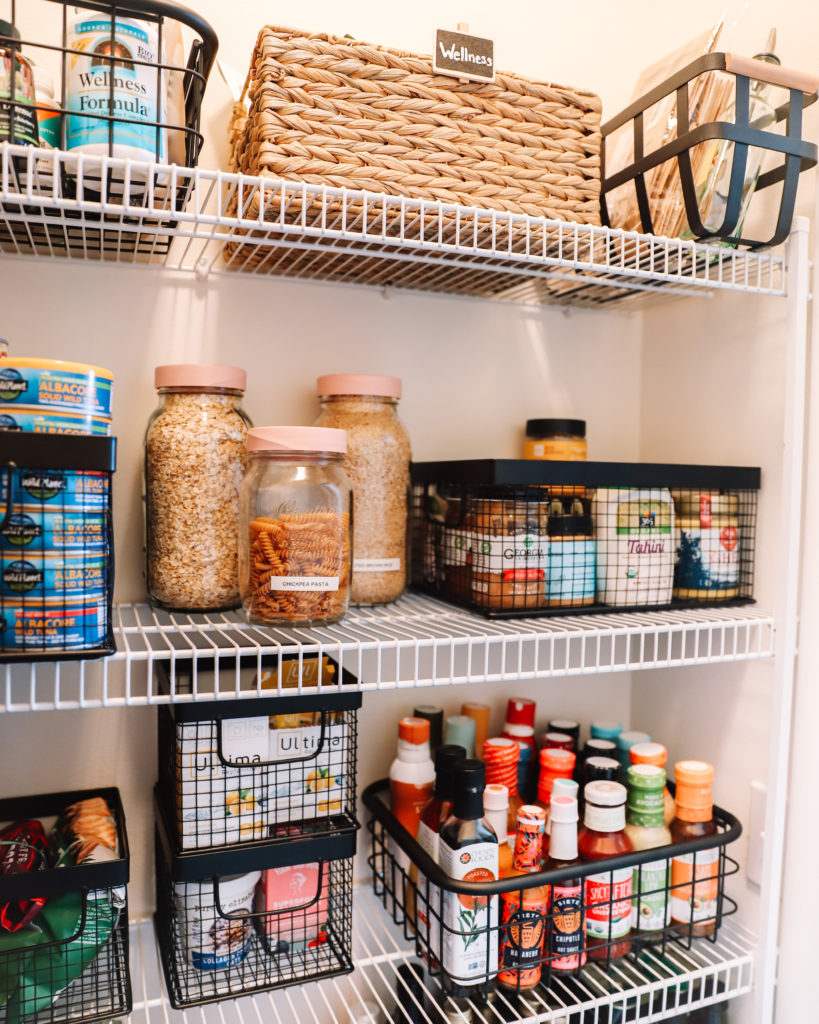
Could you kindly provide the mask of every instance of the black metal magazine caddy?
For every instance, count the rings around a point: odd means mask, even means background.
[[[157,894],[156,929],[169,996],[173,1007],[187,1007],[346,973],[352,970],[352,871],[357,838],[356,797],[357,712],[362,698],[353,675],[342,670],[337,688],[318,693],[179,703],[159,709],[159,781],[155,790]],[[275,718],[288,738],[302,731],[304,748],[294,756],[232,760],[223,748],[225,730],[253,719],[266,725],[265,717]],[[229,909],[225,887],[256,872],[305,873],[307,894],[283,908],[271,911],[260,905],[260,892],[238,909]],[[174,671],[178,691],[183,694],[192,685],[193,665],[178,659]],[[205,951],[191,939],[194,914],[203,914],[210,938]],[[260,668],[277,673],[279,657],[246,658],[245,666],[252,677]],[[196,669],[197,687],[208,693],[212,659],[198,659]],[[160,668],[160,687],[170,685],[166,667]],[[271,797],[283,792],[295,794],[283,803]],[[297,726],[299,718],[313,720],[313,725]]]

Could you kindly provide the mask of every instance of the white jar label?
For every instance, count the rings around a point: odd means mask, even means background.
[[[589,876],[585,880],[586,931],[588,936],[608,941],[620,938],[628,934],[631,927],[632,889],[632,868],[622,868],[613,871]]]
[[[401,571],[401,558],[355,558],[353,561],[353,573],[382,572]]]
[[[270,580],[270,590],[277,591],[319,592],[330,591],[337,591],[339,587],[339,577],[285,576],[272,576]]]
[[[446,528],[443,537],[443,564],[461,566],[468,564],[472,546],[472,535],[467,531]]]
[[[604,832],[621,831],[625,826],[625,808],[623,804],[612,806],[598,806],[587,802],[585,809],[584,822],[586,827],[595,831]]]
[[[634,930],[657,931],[667,926],[670,920],[669,882],[670,876],[670,862],[665,859],[639,865],[633,869],[633,888],[634,900],[632,906],[631,925]]]
[[[548,560],[548,540],[536,534],[524,534],[492,538],[476,534],[473,541],[473,567],[475,571],[494,573],[527,573],[533,569],[538,574],[534,578],[544,579]],[[531,574],[520,578],[533,578]],[[504,578],[516,578],[506,574]]]

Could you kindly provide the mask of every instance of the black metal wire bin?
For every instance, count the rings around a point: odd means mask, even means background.
[[[173,704],[159,708],[159,740],[158,793],[175,853],[241,844],[289,844],[294,836],[334,836],[357,829],[356,801],[357,714],[363,698],[358,688],[348,691]],[[192,663],[176,662],[177,691],[184,693],[192,671]],[[206,692],[212,663],[198,661],[197,685]],[[260,668],[277,676],[278,658],[263,658]],[[160,665],[160,685],[168,685],[167,667]],[[355,684],[353,675],[344,671],[340,682]],[[254,677],[259,667],[254,657],[250,673]],[[324,671],[335,664],[325,657]]]
[[[176,224],[170,214],[183,210],[193,191],[194,176],[184,168],[195,168],[202,145],[201,102],[219,43],[212,27],[194,11],[168,0],[130,0],[126,5],[110,0],[76,4],[73,0],[10,0],[10,20],[0,23],[0,57],[17,86],[12,94],[0,95],[0,144],[9,143],[6,191],[25,196],[25,207],[11,201],[0,205],[0,249],[58,255],[77,251],[109,258],[149,259],[167,252],[170,242],[167,232],[153,229]],[[101,203],[105,210],[84,209],[82,224],[74,201]],[[128,214],[135,206],[158,212],[158,217]],[[182,26],[192,42],[183,41]]]
[[[156,861],[157,906],[155,923],[168,993],[173,1007],[182,1008],[352,972],[352,886],[356,831],[311,835],[307,827],[294,828],[285,843],[275,841],[177,854],[168,838],[167,824],[161,809],[157,804]]]
[[[112,477],[115,469],[116,439],[106,437],[40,434],[2,430],[0,438],[0,661],[87,658],[111,654],[115,649],[112,622],[114,563],[112,504]]]
[[[414,588],[495,617],[639,610],[749,603],[753,598],[757,505],[761,474],[759,468],[522,460],[476,460],[413,464],[412,473],[411,522],[411,573]]]
[[[497,985],[517,996],[528,987],[561,985],[563,1003],[574,984],[578,986],[578,1001],[583,1001],[584,977],[593,985],[600,972],[645,964],[646,953],[662,958],[675,949],[690,949],[698,943],[716,942],[724,919],[735,912],[738,906],[725,892],[725,879],[739,870],[725,848],[741,836],[741,825],[734,816],[714,805],[713,812],[718,832],[702,839],[592,861],[557,870],[536,872],[520,876],[484,881],[457,881],[447,875],[393,816],[389,807],[389,780],[383,779],[367,787],[362,800],[373,816],[367,824],[373,841],[369,858],[375,891],[393,918],[449,996],[475,999],[488,995]],[[687,923],[675,923],[675,900],[691,905],[707,888],[715,903],[714,918],[706,927],[695,924],[692,910]],[[690,857],[692,885],[678,882],[673,858]],[[624,931],[613,931],[613,921],[632,922]],[[565,938],[576,935],[570,956],[566,954]],[[652,919],[651,932],[642,924]],[[468,973],[461,972],[471,958]],[[575,893],[566,898],[570,884]]]
[[[125,1015],[131,1010],[131,991],[128,964],[128,921],[126,887],[129,877],[129,855],[125,819],[118,791],[114,788],[49,794],[0,801],[0,821],[31,823],[56,816],[72,805],[89,798],[102,797],[116,821],[118,859],[81,862],[20,873],[0,875],[0,901],[5,918],[12,906],[18,914],[33,903],[42,904],[27,926],[0,934],[0,997],[3,1001],[2,1018],[6,1024],[20,1024],[23,1020],[44,1024],[100,1021]]]

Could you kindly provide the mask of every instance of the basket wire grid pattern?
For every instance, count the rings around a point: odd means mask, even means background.
[[[160,954],[151,921],[135,923],[132,929],[133,1024],[165,1024],[170,1021],[188,1024],[258,1024],[260,1018],[278,1024],[309,1020],[313,1024],[340,1024],[353,1009],[365,1002],[373,1005],[376,1016],[370,1024],[380,1024],[380,1014],[387,1024],[401,1024],[395,1010],[397,996],[408,1006],[410,997],[399,986],[398,968],[417,963],[414,946],[390,920],[369,885],[354,888],[353,959],[355,970],[353,974],[184,1011],[170,1010],[163,988]],[[474,1024],[498,1024],[518,1021],[575,1024],[609,1024],[615,1015],[626,1014],[629,1021],[649,1023],[750,992],[752,983],[755,936],[732,919],[725,924],[716,943],[699,942],[689,951],[674,947],[665,959],[650,955],[638,969],[616,963],[609,974],[599,969],[588,970],[583,982],[581,1003],[558,984],[548,991],[536,989],[517,1006],[502,995],[493,1009],[472,1005]],[[413,1003],[421,1024],[447,1024],[444,1008],[453,1009],[454,1003],[447,1004],[435,979],[429,980],[429,998],[423,1008]]]
[[[676,946],[689,951],[704,942],[716,943],[725,919],[736,912],[737,904],[724,892],[725,879],[740,869],[722,845],[714,866],[705,859],[692,890],[672,886],[670,873],[658,887],[644,880],[642,868],[635,862],[626,870],[633,894],[625,899],[618,894],[619,874],[606,870],[606,860],[579,865],[574,874],[581,877],[584,894],[576,916],[585,930],[587,913],[597,915],[596,933],[603,938],[585,940],[584,947],[588,959],[579,971],[565,972],[551,968],[560,955],[550,950],[550,935],[554,926],[554,912],[544,911],[528,917],[542,928],[540,956],[521,956],[512,931],[525,925],[517,921],[513,907],[507,920],[501,895],[491,897],[494,907],[492,919],[487,911],[477,914],[474,924],[462,917],[459,924],[448,921],[445,905],[451,898],[441,889],[427,886],[399,862],[386,825],[371,818],[367,826],[372,838],[372,850],[368,860],[373,872],[374,891],[396,924],[403,928],[405,940],[415,942],[416,954],[423,957],[430,975],[437,976],[444,991],[479,1001],[498,986],[499,955],[503,957],[513,999],[527,992],[520,985],[520,975],[512,965],[524,970],[540,967],[540,985],[548,989],[554,984],[574,991],[588,970],[609,972],[618,963],[638,968],[647,951],[663,959]],[[711,935],[696,936],[693,924],[667,927],[651,935],[632,926],[624,939],[613,929],[612,920],[627,905],[651,910],[654,915],[670,919],[675,900],[702,895],[710,881],[716,884],[716,927]],[[453,945],[461,939],[474,949],[475,972],[465,977],[448,971]],[[585,881],[589,875],[609,886],[604,896],[591,897]],[[528,884],[545,884],[543,875],[527,875]],[[522,903],[524,888],[510,890],[510,895]],[[694,851],[694,872],[706,850]],[[720,832],[732,831],[724,819],[718,818]]]
[[[352,901],[352,858],[318,862],[316,892],[288,911],[267,913],[262,910],[226,912],[213,879],[180,884],[172,882],[159,846],[157,850],[157,896],[156,929],[168,989],[174,1006],[192,1005],[305,982],[351,971]],[[186,944],[191,932],[186,926],[184,906],[213,904],[214,936],[221,935],[219,950],[227,965],[217,970],[202,970],[193,964],[191,951]]]
[[[82,901],[82,910],[75,934],[64,941],[57,941],[47,957],[45,946],[31,946],[3,953],[0,959],[0,971],[5,981],[20,978],[14,998],[17,1006],[17,1020],[29,1019],[40,1024],[62,1024],[69,1021],[99,1021],[127,1013],[130,1005],[128,966],[128,916],[124,887],[110,887],[76,894]],[[50,1005],[43,1006],[43,993],[60,993]],[[0,1011],[0,1023],[11,1019],[7,1002]],[[106,927],[105,921],[110,913],[116,918],[112,929]],[[82,969],[91,954],[94,958]],[[95,906],[106,908],[97,913]]]
[[[295,689],[241,689],[240,666],[255,658],[260,668],[266,656],[291,655],[297,659],[328,655],[357,678],[361,690],[510,681],[762,659],[773,656],[774,622],[770,614],[751,607],[710,608],[491,621],[433,598],[410,593],[387,607],[354,609],[341,623],[320,629],[266,629],[249,624],[238,612],[196,616],[174,615],[142,605],[118,605],[114,610],[117,653],[103,660],[5,666],[0,672],[0,710],[15,711],[253,699],[277,694],[328,692],[335,688],[302,685]],[[171,681],[169,691],[159,684],[157,663],[166,662]],[[205,679],[198,674],[198,661],[212,662]],[[178,682],[177,666],[185,665],[185,686]]]
[[[426,592],[496,617],[614,610],[623,611],[678,606],[717,605],[753,600],[757,491],[724,488],[715,493],[709,488],[611,487],[599,489],[593,498],[584,487],[503,486],[450,482],[442,472],[436,483],[417,484],[412,487],[412,584]]]
[[[89,177],[101,183],[98,199],[67,196],[62,185],[68,154],[1,143],[0,148],[0,251],[20,255],[164,266],[203,277],[221,271],[479,297],[530,303],[558,303],[594,308],[639,306],[661,295],[705,295],[721,289],[782,297],[786,291],[785,261],[781,255],[729,251],[723,248],[529,216],[259,177],[85,156],[69,157],[78,183]],[[170,198],[182,188],[193,194],[186,209],[176,211]],[[106,184],[112,172],[122,184],[111,190]]]
[[[270,729],[266,717],[252,719],[210,719],[177,723],[168,707],[159,708],[159,793],[168,822],[175,827],[175,848],[182,849],[223,846],[266,839],[273,835],[284,841],[306,834],[319,836],[357,827],[355,812],[356,788],[357,711],[349,710],[311,712],[308,716],[288,716],[313,723],[303,728],[287,722]],[[264,750],[279,740],[273,755],[282,758],[279,764],[267,752],[259,765],[238,759],[247,755],[224,751],[225,730],[234,730],[240,743],[249,742],[252,749],[259,746],[255,736],[247,734],[254,726],[262,725]]]

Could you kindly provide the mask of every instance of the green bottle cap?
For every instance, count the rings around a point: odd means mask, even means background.
[[[664,826],[664,792],[666,784],[666,772],[658,766],[640,764],[629,766],[627,773],[628,796],[627,809],[628,824],[652,828]]]
[[[468,759],[475,756],[476,719],[466,716],[458,715],[449,717],[445,722],[444,740],[445,744],[457,745],[462,747],[466,750]]]

